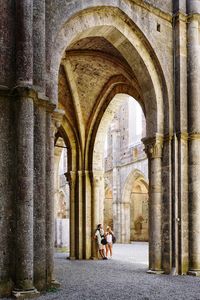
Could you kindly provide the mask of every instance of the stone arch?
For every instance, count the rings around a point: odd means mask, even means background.
[[[56,135],[55,140],[60,137],[62,137],[67,148],[68,152],[68,162],[67,164],[68,168],[65,174],[67,180],[69,184],[69,225],[67,222],[70,232],[69,236],[70,254],[70,258],[75,259],[73,258],[78,257],[77,252],[78,252],[76,243],[75,242],[75,219],[76,203],[76,199],[75,201],[76,195],[75,188],[77,183],[78,177],[77,171],[80,167],[80,154],[81,152],[78,138],[76,132],[65,115],[64,115],[60,126]],[[59,104],[61,108],[63,107]]]
[[[63,190],[61,190],[59,191],[58,206],[57,217],[62,219],[65,218],[66,218],[64,209],[63,205],[64,205],[66,195],[65,194]]]
[[[90,145],[88,141],[88,145],[89,149],[85,151],[89,153],[88,158],[88,167],[94,170],[102,167],[97,165],[97,161],[102,160],[103,154],[103,145],[105,136],[110,120],[113,118],[119,107],[123,102],[127,96],[132,96],[135,100],[139,102],[145,114],[145,108],[143,102],[141,101],[141,97],[139,93],[134,87],[130,85],[130,82],[118,83],[114,82],[114,84],[109,86],[109,92],[105,93],[105,98],[103,103],[103,107],[97,109],[93,117],[91,125],[92,132],[89,133],[90,139]],[[87,165],[87,160],[86,163]]]
[[[126,180],[124,186],[122,194],[122,202],[126,202],[125,203],[130,201],[130,197],[132,189],[132,187],[133,183],[137,181],[141,181],[148,190],[148,180],[146,179],[144,174],[139,170],[135,169],[128,175]]]
[[[146,218],[143,220],[145,218],[141,215],[138,215],[135,219],[133,215],[133,206],[134,204],[131,197],[132,192],[134,184],[139,185],[144,185],[144,186],[148,192],[148,182],[144,175],[140,170],[135,169],[131,172],[130,172],[127,178],[123,187],[122,195],[121,200],[121,218],[124,219],[124,214],[128,215],[126,217],[127,221],[121,229],[122,241],[127,243],[131,240],[146,240],[148,239],[148,229],[145,223],[145,228],[144,232],[141,232],[142,228],[140,225],[141,225],[143,221],[144,221],[146,222]],[[133,239],[133,231],[135,231],[135,238]],[[140,229],[138,232],[136,227],[137,227],[140,226]]]
[[[154,52],[147,39],[141,31],[122,11],[117,8],[102,7],[101,9],[91,8],[80,12],[65,23],[58,34],[55,41],[55,46],[51,54],[50,67],[50,81],[51,91],[49,91],[49,96],[57,102],[57,83],[58,69],[61,58],[66,48],[76,41],[87,36],[105,36],[108,41],[116,47],[125,58],[133,70],[138,74],[138,78],[142,77],[142,82],[139,82],[140,86],[143,85],[143,98],[145,100],[146,111],[148,111],[147,122],[152,130],[149,135],[153,134],[156,132],[163,133],[165,128],[165,132],[168,133],[169,129],[169,106],[166,85],[162,69]],[[120,39],[127,42],[124,49],[122,43],[119,43]],[[129,48],[132,57],[127,55],[127,48]],[[166,110],[164,114],[163,106],[164,105]],[[116,41],[112,40],[115,35]],[[134,61],[131,59],[134,55]],[[164,116],[165,118],[165,126],[164,123]]]
[[[165,77],[159,61],[152,47],[147,39],[140,29],[135,24],[123,11],[115,7],[102,7],[100,8],[89,8],[76,14],[66,22],[58,33],[55,41],[54,48],[51,54],[49,78],[48,86],[50,87],[48,94],[57,104],[57,81],[59,65],[66,49],[71,50],[71,46],[78,41],[87,37],[103,37],[112,45],[113,45],[124,58],[132,71],[131,78],[127,76],[130,80],[130,84],[123,84],[127,87],[128,86],[140,91],[137,99],[143,106],[146,113],[147,135],[149,139],[145,139],[146,149],[150,157],[158,161],[158,164],[152,164],[152,169],[151,176],[155,176],[154,166],[160,174],[158,183],[161,187],[162,175],[160,170],[162,151],[163,135],[168,134],[172,127],[171,103],[169,103],[168,94]],[[94,175],[90,164],[93,151],[93,147],[96,134],[95,130],[98,128],[103,114],[109,103],[109,96],[105,93],[104,97],[95,105],[87,124],[85,132],[79,132],[79,141],[82,151],[80,158],[82,168],[80,181],[85,185],[85,191],[81,194],[89,211],[96,211],[90,207],[94,205],[94,195],[93,182]],[[85,257],[90,258],[91,242],[84,241],[83,253],[85,251]],[[152,262],[154,262],[154,252],[160,254],[156,268],[161,268],[161,257],[160,252],[152,250]],[[86,233],[85,240],[90,240],[91,234],[91,228],[87,228]],[[160,239],[158,243],[152,242],[153,247],[162,248]],[[113,89],[117,95],[117,87],[114,83],[112,87],[107,93],[111,93]],[[161,232],[161,213],[158,220],[159,226],[157,226]],[[159,200],[161,204],[162,193],[160,191],[159,196]],[[96,121],[95,115],[99,113],[99,117]],[[166,152],[171,149],[165,148]],[[161,240],[161,233],[158,234]],[[95,219],[92,224],[96,224]],[[156,181],[152,180],[152,184]]]

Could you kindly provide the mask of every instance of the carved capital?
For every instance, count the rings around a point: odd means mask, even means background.
[[[187,15],[184,13],[180,11],[176,12],[173,16],[173,19],[176,23],[182,21],[183,22],[187,22]]]
[[[186,132],[178,132],[176,135],[178,140],[188,141],[188,133]]]
[[[10,93],[12,94],[10,95],[16,96],[22,98],[32,98],[34,101],[37,97],[37,92],[32,85],[18,85],[11,89]]]
[[[46,111],[51,113],[52,112],[56,109],[56,104],[53,103],[49,101],[49,98],[42,93],[39,92],[38,91],[34,100],[34,104],[38,106],[43,107],[47,110]]]
[[[11,96],[23,98],[31,98],[36,106],[40,106],[45,108],[46,110],[46,111],[50,112],[50,113],[54,111],[56,107],[56,104],[52,103],[47,96],[43,93],[37,91],[34,86],[30,85],[18,85],[11,89],[9,89],[6,87],[4,87],[0,86],[0,91],[4,92],[5,94],[5,91]]]
[[[171,132],[171,134],[169,133],[170,134],[165,134],[163,140],[163,142],[171,142],[173,140],[174,136]]]
[[[200,21],[200,14],[198,13],[192,13],[190,14],[189,14],[187,18],[187,22],[189,23],[193,21]],[[198,27],[197,28],[198,30]]]
[[[160,158],[162,157],[163,141],[163,135],[159,134],[156,134],[156,136],[148,138],[146,138],[142,139],[143,144],[144,142],[145,148],[144,150],[147,155],[147,156],[149,159]]]
[[[74,171],[69,171],[65,173],[64,174],[66,178],[66,180],[70,185],[70,186],[74,184],[75,184],[76,176],[76,172]]]
[[[95,186],[99,186],[101,181],[103,180],[104,175],[103,171],[95,171],[91,172],[91,179],[94,185]]]
[[[189,140],[200,140],[200,132],[190,132],[189,135],[188,139],[189,137]]]
[[[62,123],[63,118],[65,114],[65,113],[64,111],[60,109],[55,109],[57,110],[53,111],[52,117],[53,123],[54,121],[55,126],[57,129],[58,130]]]

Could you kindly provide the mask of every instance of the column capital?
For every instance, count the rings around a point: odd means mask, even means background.
[[[92,171],[90,172],[91,176],[90,175],[92,182],[93,180],[93,183],[98,185],[99,183],[100,185],[100,180],[101,182],[104,177],[104,172],[100,170],[94,170],[96,171]]]
[[[178,140],[181,140],[188,141],[188,132],[177,132],[176,135]]]
[[[65,173],[64,174],[66,178],[66,181],[69,182],[70,185],[74,183],[75,183],[76,176],[77,172],[73,171],[69,171]]]
[[[175,22],[179,22],[182,21],[183,22],[187,22],[187,17],[188,19],[187,14],[184,13],[180,11],[179,11],[177,12],[173,15],[173,19]]]
[[[188,135],[188,139],[191,140],[200,140],[200,132],[190,132]]]
[[[171,142],[173,140],[174,136],[174,134],[172,133],[167,133],[169,134],[165,134],[163,138],[163,142]]]
[[[33,85],[29,85],[27,84],[25,85],[22,84],[18,85],[10,89],[10,94],[14,96],[19,96],[21,98],[30,98],[35,99],[37,96],[37,92],[34,88]]]
[[[1,92],[5,94],[5,92],[11,96],[11,97],[14,96],[22,98],[31,98],[34,102],[35,105],[44,107],[47,111],[52,112],[55,110],[56,106],[54,103],[50,102],[49,98],[43,93],[37,91],[34,86],[30,85],[19,85],[17,86],[16,86],[11,89],[4,87],[0,88]]]
[[[188,23],[189,23],[193,21],[200,21],[200,13],[190,13],[189,15],[188,13],[187,22]]]
[[[63,118],[65,114],[64,110],[58,109],[57,109],[53,111],[52,116],[52,120],[57,130],[59,130],[57,129],[61,126]]]
[[[162,157],[163,141],[163,135],[157,133],[155,136],[151,137],[143,138],[142,141],[145,146],[145,148],[144,150],[148,157],[148,158],[152,159],[156,158],[160,158]]]

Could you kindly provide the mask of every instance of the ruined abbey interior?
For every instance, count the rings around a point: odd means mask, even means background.
[[[200,105],[200,0],[61,0],[0,0],[0,179],[0,296],[30,297],[57,284],[54,274],[54,245],[60,243],[59,226],[67,228],[70,259],[91,259],[97,256],[96,245],[92,239],[97,223],[108,223],[112,225],[119,243],[129,243],[133,240],[149,240],[149,272],[170,274],[174,269],[177,274],[200,275]],[[137,123],[133,121],[141,114],[141,136],[137,136]],[[128,107],[132,102],[137,103],[142,112],[135,107],[130,117]],[[60,172],[61,154],[64,169]],[[131,143],[130,136],[139,138]]]

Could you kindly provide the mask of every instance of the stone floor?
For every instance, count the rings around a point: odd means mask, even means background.
[[[113,258],[108,260],[88,261],[71,261],[66,259],[66,254],[56,254],[55,265],[56,276],[62,286],[57,290],[52,290],[38,298],[40,300],[59,299],[79,300],[114,299],[141,299],[164,300],[171,299],[175,300],[186,299],[188,300],[193,299],[200,300],[200,278],[187,276],[153,275],[146,273],[147,269],[148,253],[148,243],[134,243],[129,245],[114,245],[114,253]]]
[[[148,243],[135,243],[128,245],[114,245],[114,253],[113,258],[106,261],[70,261],[65,259],[65,255],[61,254],[57,254],[55,263],[57,279],[61,282],[61,287],[58,291],[52,292],[38,298],[41,300],[54,299],[68,299],[72,300],[83,299],[87,300],[106,299],[150,299],[154,300],[159,299],[165,300],[170,299],[196,299],[200,300],[200,278],[185,276],[155,275],[146,274],[148,262]]]

